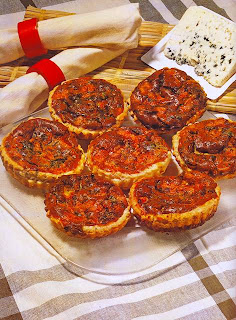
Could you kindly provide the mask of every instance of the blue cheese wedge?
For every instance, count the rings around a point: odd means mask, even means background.
[[[165,56],[176,61],[179,64],[187,64],[193,66],[197,74],[204,77],[210,84],[217,87],[221,87],[236,71],[236,24],[202,7],[193,6],[186,11],[179,23],[174,29],[169,40],[167,42],[164,49]]]

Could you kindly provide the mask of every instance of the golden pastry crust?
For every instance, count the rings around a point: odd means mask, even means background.
[[[3,138],[0,148],[1,157],[6,170],[16,179],[27,187],[34,187],[46,190],[53,181],[63,175],[74,174],[81,172],[84,166],[85,158],[84,152],[78,142],[77,136],[71,132],[63,125],[57,122],[42,118],[30,118],[19,125],[10,132],[7,136]]]
[[[91,171],[95,174],[104,178],[125,189],[129,189],[134,181],[144,176],[146,177],[156,175],[161,175],[166,170],[171,158],[171,153],[165,141],[153,130],[149,130],[143,127],[121,127],[109,131],[94,139],[89,145],[87,153],[87,163]]]
[[[121,230],[126,224],[131,217],[130,210],[127,199],[120,188],[104,180],[95,178],[94,174],[85,174],[79,175],[64,176],[57,180],[50,188],[48,192],[45,196],[45,208],[47,215],[55,225],[59,229],[71,236],[82,238],[98,238],[107,236]]]
[[[124,103],[124,99],[122,93],[114,84],[102,79],[93,79],[90,77],[80,77],[80,78],[64,81],[50,92],[48,102],[50,112],[53,119],[62,123],[68,127],[72,131],[76,133],[80,138],[87,139],[91,139],[111,128],[120,126],[127,114],[128,110],[128,104]]]
[[[164,68],[157,71],[147,78],[139,83],[130,96],[130,111],[134,119],[148,128],[152,128],[158,131],[158,134],[175,132],[183,127],[188,123],[192,123],[199,119],[206,110],[206,95],[200,84],[190,77],[183,71],[173,68]]]
[[[236,176],[236,122],[222,118],[206,120],[185,127],[174,136],[172,141],[173,153],[180,166],[185,170],[198,170],[212,176],[215,180],[232,178]]]
[[[134,214],[140,223],[150,229],[157,231],[179,231],[194,228],[200,226],[212,217],[216,211],[219,201],[221,192],[219,187],[215,181],[210,177],[199,172],[184,172],[178,176],[172,176],[145,178],[139,180],[132,185],[130,192],[130,204],[134,211]]]

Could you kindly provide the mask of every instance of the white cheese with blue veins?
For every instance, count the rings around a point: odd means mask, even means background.
[[[188,64],[194,67],[197,74],[203,76],[211,85],[218,87],[222,86],[236,71],[236,24],[204,8],[193,6],[188,9],[183,16],[178,24],[173,31],[170,38],[167,42],[164,49],[164,54],[169,58],[175,60],[179,64]]]

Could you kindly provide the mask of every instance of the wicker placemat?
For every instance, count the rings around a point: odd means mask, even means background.
[[[152,73],[153,69],[148,66],[141,61],[141,56],[145,53],[166,35],[174,26],[171,25],[147,21],[143,21],[140,30],[140,35],[139,46],[135,49],[130,50],[99,68],[89,74],[90,75],[96,78],[103,78],[112,82],[118,86],[123,91],[125,98],[128,98],[131,92],[140,81],[144,79]],[[42,58],[50,58],[58,52],[50,51],[46,56],[35,59],[28,59],[24,57],[8,64],[0,67],[0,86],[4,86],[19,77],[25,74],[29,66],[35,63]],[[208,110],[227,113],[232,113],[236,114],[236,83],[234,82],[227,90],[224,95],[215,101],[208,100],[207,106]],[[41,9],[29,6],[25,13],[25,19],[29,19],[35,17],[39,20],[43,20],[68,15],[75,14],[66,12]]]

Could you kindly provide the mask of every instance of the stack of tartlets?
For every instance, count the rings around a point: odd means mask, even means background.
[[[52,90],[48,99],[49,110],[53,120],[34,118],[22,123],[3,139],[0,151],[3,163],[12,176],[28,187],[38,187],[45,190],[45,202],[47,215],[56,226],[71,236],[83,238],[97,238],[107,236],[122,229],[130,219],[132,211],[140,224],[155,231],[175,231],[193,228],[201,225],[212,217],[216,211],[220,197],[220,189],[214,179],[231,178],[236,175],[235,144],[235,123],[222,119],[210,120],[193,124],[204,113],[206,106],[206,95],[198,83],[180,70],[165,68],[156,72],[139,84],[132,93],[128,103],[125,103],[121,91],[114,85],[105,80],[86,77],[65,81]],[[171,148],[159,134],[173,134],[173,153],[183,172],[178,176],[163,176],[171,160]],[[139,126],[122,126],[122,122],[127,115],[128,109]],[[85,154],[78,141],[82,138],[88,140],[88,149]],[[127,200],[127,191],[131,191]]]

